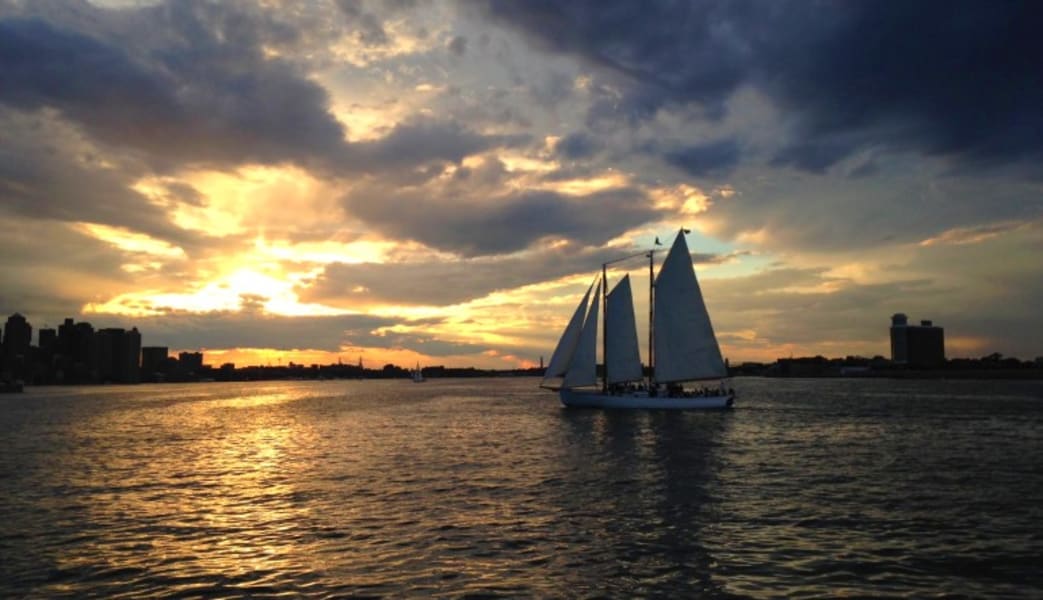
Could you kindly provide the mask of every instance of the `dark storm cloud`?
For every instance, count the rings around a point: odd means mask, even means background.
[[[367,45],[384,46],[390,41],[379,18],[374,14],[365,10],[362,3],[357,0],[336,0],[336,4],[349,20],[357,29],[357,36],[360,41]]]
[[[462,36],[454,36],[447,46],[449,51],[456,56],[463,56],[467,50],[467,39]]]
[[[564,158],[571,160],[578,160],[588,158],[600,151],[601,147],[600,142],[592,136],[582,133],[573,133],[562,138],[555,146],[555,152]]]
[[[740,159],[740,147],[737,141],[733,139],[726,139],[708,143],[688,146],[667,152],[665,156],[667,162],[681,169],[690,175],[698,177],[714,174],[722,174],[731,171],[738,163]]]
[[[835,3],[722,1],[718,2],[543,1],[519,2],[484,0],[476,3],[489,18],[518,30],[549,51],[577,55],[595,67],[600,79],[623,92],[621,99],[610,96],[592,103],[590,119],[614,122],[645,119],[667,104],[697,108],[710,119],[724,115],[729,97],[743,85],[753,85],[780,106],[795,141],[778,153],[775,162],[819,172],[863,148],[881,146],[955,158],[968,165],[987,166],[1014,161],[1030,165],[1043,156],[1043,23],[1043,5],[1032,2],[879,2],[868,0]]]
[[[722,227],[716,233],[726,238],[734,238],[745,232],[767,232],[766,244],[772,247],[834,252],[861,251],[897,244],[915,244],[954,228],[971,228],[990,223],[1039,219],[1043,212],[1043,203],[1036,183],[1028,179],[1001,177],[995,174],[936,177],[926,176],[921,166],[907,156],[890,157],[884,166],[888,177],[823,177],[798,171],[768,176],[746,176],[739,185],[740,194],[715,199],[711,211]]]
[[[501,146],[519,146],[529,143],[530,137],[523,135],[484,135],[476,133],[455,122],[444,122],[422,119],[397,125],[383,137],[375,140],[353,144],[349,151],[351,169],[372,171],[406,169],[431,163],[457,163],[467,156]]]
[[[450,194],[435,198],[430,197],[431,190],[403,191],[384,188],[366,188],[354,191],[344,201],[350,212],[391,238],[416,240],[434,248],[467,256],[504,254],[521,250],[546,237],[562,237],[588,245],[600,245],[620,235],[635,226],[652,221],[660,216],[640,190],[619,189],[582,196],[570,196],[549,191],[524,191],[475,200],[475,192],[459,198]]]

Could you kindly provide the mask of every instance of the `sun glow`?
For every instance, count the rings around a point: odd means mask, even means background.
[[[83,310],[87,313],[102,313],[135,316],[157,315],[179,311],[203,313],[219,311],[262,310],[268,314],[287,316],[313,316],[347,314],[351,312],[321,305],[301,303],[294,289],[304,281],[316,275],[316,271],[284,273],[276,265],[267,268],[240,267],[201,286],[194,291],[185,293],[150,291],[124,293],[103,303],[90,303]]]
[[[710,198],[701,189],[685,184],[681,184],[674,186],[653,188],[648,191],[657,209],[676,211],[685,216],[692,216],[706,212],[711,203]]]
[[[317,242],[292,243],[287,241],[269,241],[260,236],[254,243],[254,248],[258,255],[282,261],[306,262],[319,264],[344,263],[350,264],[380,262],[385,262],[396,247],[394,242],[375,240],[361,240],[345,243],[332,240]]]
[[[575,179],[557,182],[547,182],[542,187],[567,195],[587,195],[605,190],[626,187],[631,182],[627,176],[618,172],[609,172],[602,175],[585,179]]]
[[[73,227],[86,234],[106,242],[123,251],[134,254],[143,254],[168,259],[182,259],[186,257],[184,250],[164,241],[155,239],[147,235],[121,228],[92,223],[77,223]]]
[[[198,196],[196,202],[176,202],[169,208],[171,220],[182,229],[201,232],[213,237],[225,237],[260,230],[282,231],[291,221],[296,228],[321,229],[328,226],[332,218],[340,214],[335,191],[330,188],[331,184],[320,180],[295,167],[275,166],[246,166],[231,172],[205,171],[191,171],[180,174],[180,180]],[[156,182],[144,181],[141,186],[154,186]]]

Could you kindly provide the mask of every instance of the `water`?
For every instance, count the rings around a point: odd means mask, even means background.
[[[300,382],[34,389],[0,399],[0,597],[328,597],[347,596],[670,597],[891,596],[1038,597],[1042,594],[1043,382],[986,382],[738,379],[739,403],[735,411],[698,413],[565,411],[530,379],[503,380]]]

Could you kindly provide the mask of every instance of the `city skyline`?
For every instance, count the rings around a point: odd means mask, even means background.
[[[603,262],[644,248],[683,226],[724,355],[734,363],[798,356],[889,355],[888,315],[903,312],[944,325],[947,357],[980,357],[994,352],[1030,359],[1043,354],[1036,332],[1043,330],[1043,192],[1039,167],[1043,152],[1043,42],[1035,33],[1042,9],[1031,3],[666,3],[334,2],[285,7],[247,3],[113,1],[0,3],[0,256],[0,313],[55,327],[67,316],[102,328],[135,327],[172,352],[202,350],[217,364],[319,363],[438,364],[499,369],[533,366],[550,353],[575,303]],[[647,284],[647,265],[630,270],[636,290]]]

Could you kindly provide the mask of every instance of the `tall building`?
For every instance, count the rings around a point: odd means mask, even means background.
[[[96,360],[94,356],[94,330],[91,324],[87,322],[75,323],[72,318],[66,318],[58,328],[57,357],[57,366],[60,371],[59,379],[65,383],[80,383],[92,381],[91,371]]]
[[[199,352],[181,352],[179,355],[179,365],[184,372],[190,374],[196,374],[203,370],[203,354]]]
[[[7,372],[16,377],[21,377],[25,366],[28,362],[32,333],[32,327],[21,314],[15,313],[8,318],[4,326],[2,343],[3,349],[3,371]]]
[[[55,373],[57,366],[56,357],[58,345],[57,330],[52,328],[41,328],[38,333],[38,342],[39,350],[34,360],[35,382],[40,383],[55,383]]]
[[[56,348],[57,342],[57,331],[52,328],[41,328],[38,332],[38,344],[40,349],[44,351],[52,351]]]
[[[117,382],[115,375],[115,357],[125,331],[120,328],[104,328],[96,331],[93,337],[93,353],[91,367],[96,379],[101,382]]]
[[[168,347],[163,347],[153,346],[153,347],[141,347],[141,379],[144,381],[161,381],[165,375],[166,367],[169,351]]]
[[[119,373],[122,382],[129,383],[140,383],[141,333],[134,327],[125,334],[120,361]]]
[[[892,324],[890,330],[892,360],[897,363],[904,364],[915,367],[925,368],[942,366],[945,362],[944,339],[944,331],[942,327],[936,326],[929,320],[922,320],[919,326],[915,325],[909,325],[907,316],[902,313],[892,315]]]
[[[140,381],[140,363],[141,337],[136,327],[129,331],[119,328],[108,328],[98,330],[94,335],[95,361],[93,366],[98,380],[103,382],[126,383],[136,383]]]

